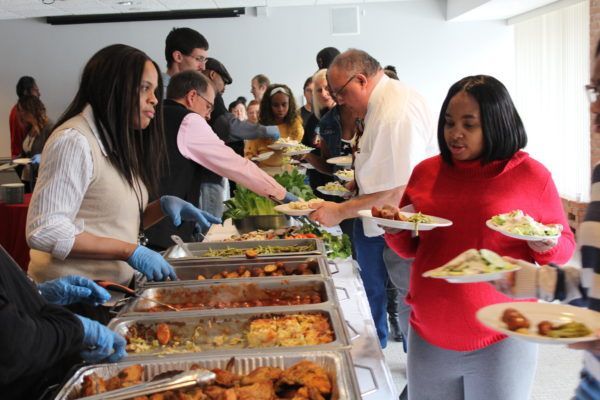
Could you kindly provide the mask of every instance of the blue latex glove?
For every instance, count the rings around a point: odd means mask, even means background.
[[[289,192],[286,192],[285,196],[282,201],[283,203],[287,203],[295,201],[299,201],[299,198],[293,194]]]
[[[270,126],[265,126],[266,130],[264,137],[265,138],[271,139],[276,141],[276,140],[280,139],[280,133],[278,127],[275,125],[268,125]]]
[[[67,276],[38,284],[37,287],[43,297],[51,304],[65,305],[82,302],[98,305],[108,301],[111,297],[108,291],[98,285],[91,280],[81,276]]]
[[[221,219],[194,206],[190,203],[175,196],[162,196],[160,199],[161,208],[163,212],[169,216],[175,226],[181,225],[182,221],[187,221],[196,222],[196,225],[202,226],[202,230],[206,230],[214,223],[221,223]]]
[[[171,265],[158,253],[143,246],[138,245],[138,246],[128,260],[127,259],[128,264],[145,275],[149,281],[163,281],[169,278],[176,281],[177,277]]]
[[[38,153],[38,154],[33,155],[31,158],[31,164],[38,165],[40,162],[41,158],[41,154]]]
[[[108,362],[116,362],[126,355],[126,341],[123,337],[107,328],[107,327],[97,322],[81,316],[77,315],[83,325],[84,335],[83,345],[85,349],[80,352],[80,356],[87,362],[94,363],[105,360]]]

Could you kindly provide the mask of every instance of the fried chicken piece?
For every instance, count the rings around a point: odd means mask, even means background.
[[[240,378],[237,374],[224,370],[218,368],[214,368],[216,369],[210,370],[216,374],[215,382],[218,384],[227,388],[232,387],[239,384]]]
[[[101,377],[94,373],[88,375],[84,376],[83,380],[81,393],[81,397],[85,397],[107,392],[106,383]]]
[[[178,400],[180,399],[177,392],[175,391],[167,391],[165,392],[158,393],[152,394],[149,398],[149,400]]]
[[[268,381],[264,382],[258,382],[251,385],[246,386],[238,387],[232,389],[237,397],[236,396],[236,400],[275,400],[277,399],[272,381]]]
[[[197,387],[193,387],[195,388],[185,389],[180,389],[178,392],[179,396],[178,399],[181,400],[209,400],[208,396],[204,393],[202,389]]]
[[[141,365],[137,364],[125,368],[118,373],[118,375],[110,379],[107,385],[109,391],[121,388],[128,387],[141,383],[143,379],[144,368]]]
[[[331,382],[327,373],[323,368],[312,362],[307,360],[304,360],[283,371],[279,384],[296,385],[308,386],[317,389],[322,394],[330,394],[332,389]]]
[[[237,397],[233,389],[226,389],[215,385],[211,385],[204,388],[204,392],[210,400],[237,400]]]
[[[260,382],[271,381],[277,381],[281,376],[283,370],[277,367],[270,367],[260,367],[255,369],[251,372],[241,378],[241,385],[250,385],[254,383]]]

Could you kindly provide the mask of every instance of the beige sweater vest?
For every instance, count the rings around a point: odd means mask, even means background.
[[[69,129],[73,129],[85,137],[90,147],[93,163],[93,175],[75,219],[84,222],[83,231],[97,236],[117,239],[131,243],[137,243],[138,231],[140,218],[138,201],[135,192],[127,182],[110,163],[108,158],[102,152],[97,139],[86,119],[81,114],[65,122],[53,135],[60,135]],[[31,261],[29,267],[29,273],[37,282],[41,282],[67,275],[80,275],[93,279],[109,280],[128,286],[135,272],[125,261],[69,258],[62,260],[53,258],[51,254],[31,249]],[[142,192],[142,207],[146,209],[148,194],[145,186],[140,180],[140,185]]]

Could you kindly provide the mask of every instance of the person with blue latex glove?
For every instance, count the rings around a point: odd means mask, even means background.
[[[160,203],[162,211],[171,218],[172,221],[175,226],[179,226],[184,221],[196,222],[197,225],[201,226],[203,230],[208,229],[213,223],[221,223],[221,219],[214,216],[194,206],[190,203],[175,196],[166,195],[160,198]]]
[[[163,281],[169,278],[176,281],[177,277],[171,265],[158,253],[139,244],[127,261],[130,266],[144,274],[149,281]]]
[[[126,355],[126,341],[123,337],[97,322],[76,314],[82,324],[84,332],[83,344],[85,349],[80,352],[80,356],[86,361],[92,363],[100,362],[104,360],[108,362],[116,362]]]
[[[34,154],[31,158],[31,164],[38,165],[40,165],[39,164],[41,160],[41,154],[37,153],[39,154]]]
[[[109,300],[111,296],[108,291],[98,285],[91,280],[87,278],[79,276],[68,276],[44,282],[37,285],[37,287],[42,296],[51,304],[66,305],[81,302],[97,305],[102,304]]]
[[[285,195],[283,199],[281,200],[283,203],[287,203],[295,201],[299,201],[300,199],[296,196],[288,191]]]
[[[267,125],[269,126],[265,126],[266,130],[264,137],[264,138],[273,140],[275,141],[280,139],[280,133],[279,128],[275,125]]]

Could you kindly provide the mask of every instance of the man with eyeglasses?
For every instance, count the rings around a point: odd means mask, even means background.
[[[260,195],[267,197],[271,196],[286,202],[296,199],[273,179],[252,162],[238,155],[217,136],[207,122],[215,101],[215,89],[208,79],[201,73],[196,71],[185,71],[175,75],[171,79],[163,105],[164,124],[167,150],[169,159],[168,169],[160,178],[160,195],[175,195],[196,205],[205,170],[236,181]],[[177,228],[170,223],[161,221],[146,232],[151,247],[158,250],[172,246],[171,235],[178,234],[185,241],[193,241],[194,224],[185,222]]]
[[[328,69],[327,75],[330,92],[338,104],[348,106],[358,118],[354,155],[355,183],[358,189],[358,196],[342,203],[325,202],[318,205],[310,217],[326,226],[338,225],[342,220],[358,217],[358,211],[386,204],[398,205],[414,165],[433,154],[434,127],[428,107],[420,95],[400,82],[389,78],[385,75],[378,61],[364,51],[351,49],[336,57]],[[357,218],[354,227],[354,244],[373,318],[382,347],[386,346],[388,337],[386,284],[388,276],[403,294],[402,299],[407,294],[409,281],[409,261],[402,259],[388,248],[383,237],[383,230],[372,223]],[[400,312],[401,329],[406,338],[410,308],[401,303]]]
[[[165,92],[169,83],[170,78],[177,73],[189,70],[200,71],[204,71],[208,55],[209,44],[205,37],[198,32],[190,28],[173,28],[167,37],[165,43],[165,56],[167,63],[167,72],[162,74],[163,83]]]

